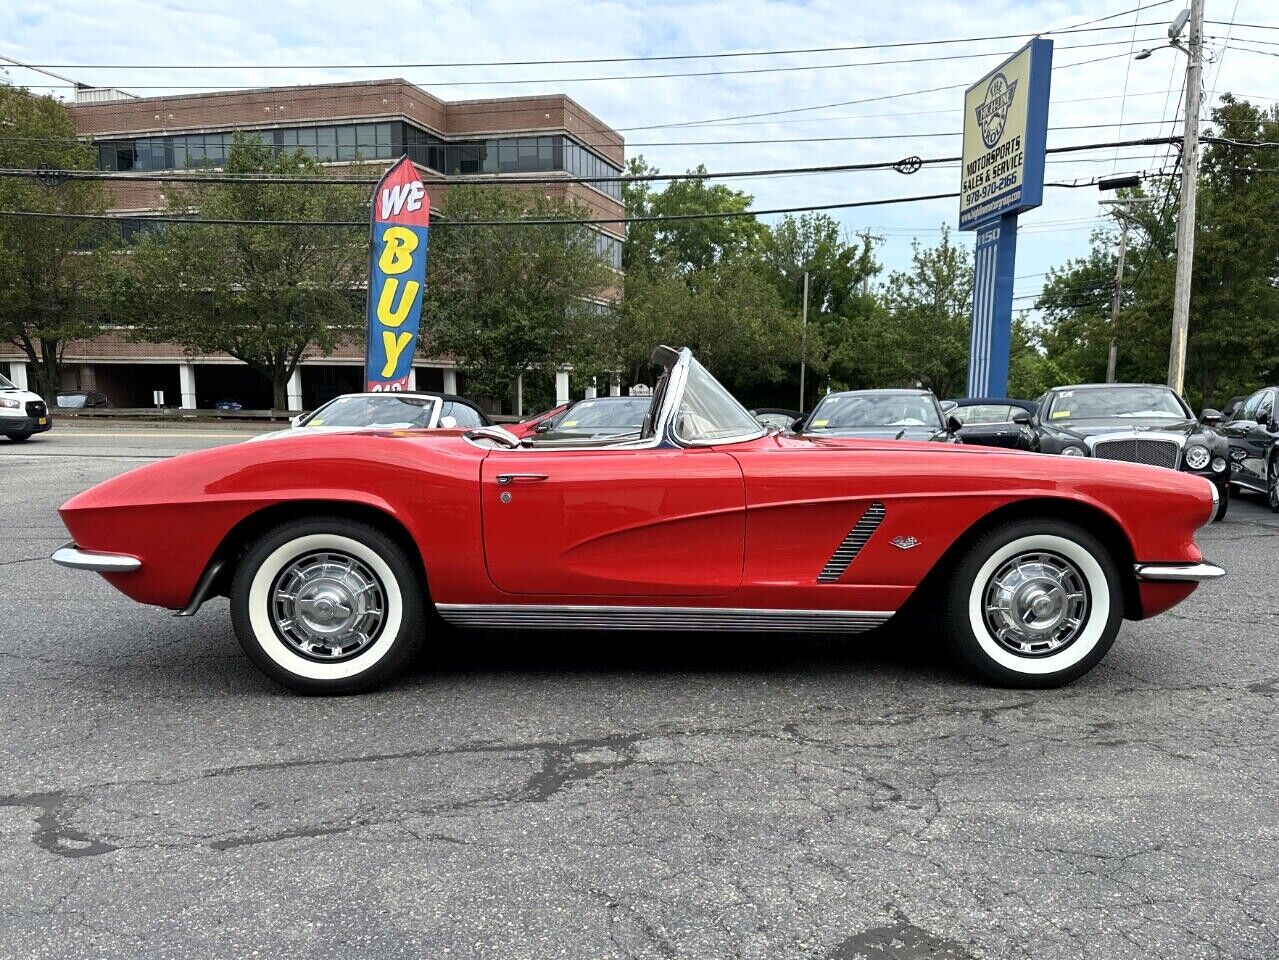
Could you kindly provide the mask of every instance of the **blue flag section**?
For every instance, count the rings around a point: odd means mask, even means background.
[[[407,389],[416,347],[426,275],[429,225],[429,198],[413,162],[406,155],[386,173],[374,191],[367,312],[368,330],[366,353],[366,390],[372,392],[402,391]]]
[[[999,221],[978,230],[974,263],[973,306],[969,365],[966,395],[972,397],[1002,397],[1006,395],[1011,335],[1012,302],[1018,216],[1014,213],[1003,216]]]
[[[1002,397],[1006,395],[1012,320],[1013,286],[1018,214],[1041,204],[1042,196],[1053,45],[1051,40],[1035,39],[967,90],[965,98],[959,229],[977,231],[972,322],[967,394],[976,397]]]

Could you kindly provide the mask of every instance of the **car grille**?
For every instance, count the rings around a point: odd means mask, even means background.
[[[47,407],[45,403],[41,401],[32,401],[26,403],[26,412],[29,417],[45,417],[47,414]]]
[[[1173,440],[1134,438],[1097,441],[1093,447],[1093,455],[1098,458],[1108,459],[1177,469],[1181,447],[1179,443]]]

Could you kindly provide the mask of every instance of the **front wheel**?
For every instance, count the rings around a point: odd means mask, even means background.
[[[252,661],[271,678],[294,691],[316,694],[352,693],[372,688],[396,675],[420,648],[423,638],[423,597],[416,570],[402,548],[383,532],[366,524],[335,517],[286,524],[267,533],[249,549],[235,573],[231,591],[232,620],[239,642]]]
[[[14,442],[20,442],[29,440],[32,435],[32,432],[23,432],[21,433],[6,434],[5,436],[10,440]]]
[[[1267,496],[1269,505],[1272,512],[1279,513],[1279,456],[1274,456],[1269,462],[1268,469]]]
[[[1077,679],[1099,663],[1115,640],[1122,618],[1123,596],[1119,567],[1105,546],[1085,529],[1067,522],[1044,519],[1012,522],[983,534],[961,557],[949,586],[946,611],[950,638],[960,659],[980,676],[999,685],[1033,688],[1055,687]]]

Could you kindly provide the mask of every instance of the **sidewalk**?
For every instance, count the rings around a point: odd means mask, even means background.
[[[287,421],[273,421],[251,422],[228,420],[185,418],[177,416],[165,419],[146,420],[136,417],[124,417],[118,418],[102,416],[86,417],[63,416],[53,413],[53,431],[93,433],[131,431],[160,431],[177,430],[193,433],[214,433],[252,435],[284,429],[288,427]]]

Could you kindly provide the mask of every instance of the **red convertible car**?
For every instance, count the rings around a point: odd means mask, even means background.
[[[424,643],[439,643],[446,626],[553,629],[810,631],[849,634],[877,627],[905,608],[932,615],[956,653],[983,678],[1000,684],[1047,688],[1079,677],[1105,656],[1123,620],[1150,617],[1186,598],[1199,582],[1225,572],[1204,560],[1193,537],[1214,513],[1214,486],[1201,478],[1145,466],[935,443],[782,434],[761,425],[685,350],[660,347],[653,360],[664,368],[638,434],[548,447],[494,428],[337,433],[283,443],[247,443],[192,453],[132,470],[70,499],[60,513],[74,540],[52,557],[63,566],[97,571],[130,598],[192,615],[210,595],[228,595],[235,632],[247,654],[268,676],[297,691],[332,694],[369,688],[397,674]]]

